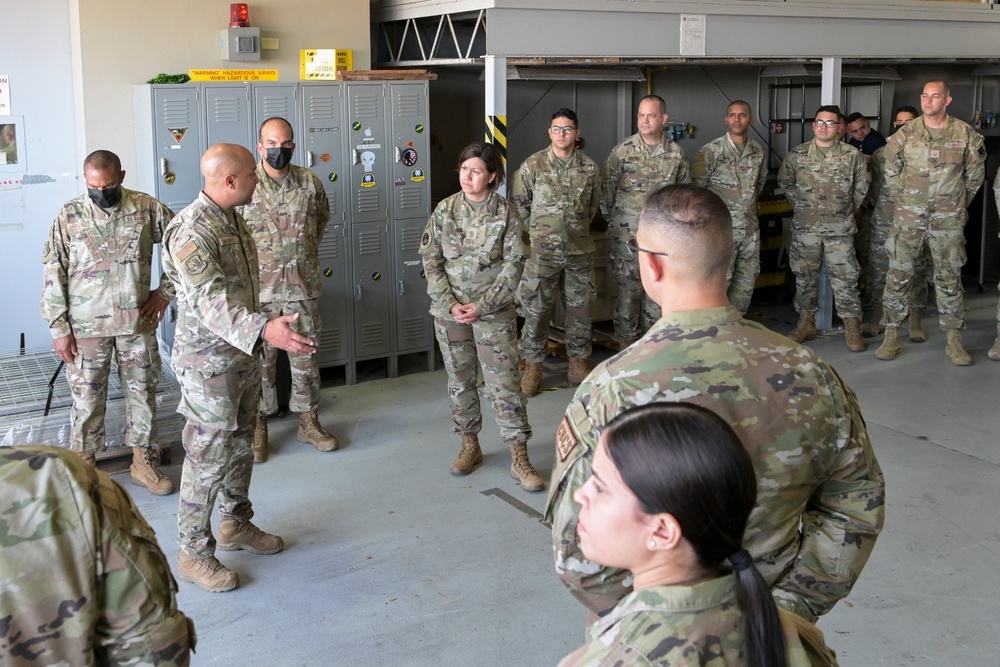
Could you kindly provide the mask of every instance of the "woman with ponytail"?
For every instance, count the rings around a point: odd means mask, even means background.
[[[602,433],[593,461],[593,474],[573,497],[581,507],[578,534],[585,557],[600,564],[629,570],[634,577],[633,592],[587,630],[589,642],[561,661],[560,667],[595,665],[685,665],[771,667],[838,664],[823,642],[821,633],[810,623],[776,607],[768,587],[741,543],[748,519],[756,503],[756,477],[750,457],[729,425],[714,413],[691,403],[657,403],[629,409],[610,422]]]

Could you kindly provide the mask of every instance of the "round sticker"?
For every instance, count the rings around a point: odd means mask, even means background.
[[[369,188],[376,186],[376,180],[374,174],[370,172],[365,172],[362,177],[361,182],[362,187]]]
[[[168,172],[164,174],[164,181],[166,185],[171,185],[175,182],[176,178],[176,174],[173,172]]]
[[[417,152],[412,148],[408,148],[401,152],[401,160],[402,164],[408,167],[411,167],[415,165],[418,159]]]
[[[426,279],[426,275],[425,270],[422,269],[420,272],[420,276],[422,279]]]
[[[354,132],[360,131],[361,127],[361,122],[360,120],[356,120],[352,122],[352,128]]]
[[[328,153],[324,153],[320,155],[320,159],[323,163],[328,162],[332,159],[332,155]]]
[[[412,170],[411,177],[411,181],[416,182],[420,182],[425,180],[424,169],[417,167]]]
[[[372,273],[372,277],[373,281],[377,282],[379,281],[381,277],[381,273],[378,271],[376,271]]]
[[[325,267],[323,271],[323,275],[328,278],[333,276],[333,269],[330,267]]]
[[[424,125],[421,123],[419,123],[415,125],[415,132],[418,134],[422,134],[424,130]]]
[[[330,172],[328,176],[328,180],[332,183],[336,183],[338,179],[338,176],[336,172]]]

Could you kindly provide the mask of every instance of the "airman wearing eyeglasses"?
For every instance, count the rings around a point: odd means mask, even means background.
[[[972,365],[972,357],[963,346],[961,331],[964,327],[964,306],[961,270],[966,261],[964,226],[968,218],[967,208],[984,181],[986,152],[983,137],[968,124],[948,115],[946,111],[952,100],[949,87],[944,81],[934,80],[925,84],[921,97],[922,116],[904,125],[889,138],[886,149],[885,176],[888,187],[897,193],[892,227],[887,245],[890,258],[883,300],[886,326],[885,339],[876,353],[877,359],[890,360],[899,355],[898,326],[907,313],[907,295],[914,273],[914,265],[926,246],[932,259],[940,327],[947,332],[946,354],[956,366]]]
[[[531,250],[518,291],[518,298],[525,321],[520,342],[520,352],[527,365],[521,381],[522,391],[529,396],[537,395],[542,377],[542,366],[547,354],[547,339],[555,300],[561,291],[565,315],[565,340],[569,363],[567,377],[569,384],[579,384],[590,371],[588,361],[592,351],[592,322],[591,307],[595,294],[593,271],[594,242],[590,234],[590,225],[599,207],[602,188],[600,169],[596,162],[575,145],[580,132],[577,114],[569,108],[560,108],[553,113],[548,130],[550,146],[528,157],[512,177],[510,198],[528,227]]]
[[[800,320],[788,337],[799,343],[817,338],[815,318],[818,307],[818,287],[821,267],[825,259],[838,312],[844,320],[847,348],[857,353],[865,349],[860,329],[859,267],[854,246],[856,227],[855,214],[864,202],[869,186],[869,177],[864,158],[859,150],[837,139],[840,112],[837,106],[825,105],[818,109],[813,123],[814,139],[790,150],[779,172],[779,184],[794,209],[789,261],[796,278],[795,306]]]
[[[626,245],[628,239],[635,237],[643,201],[646,194],[664,185],[691,182],[690,168],[683,151],[664,130],[668,117],[664,100],[657,95],[648,95],[641,100],[637,115],[638,133],[627,138],[613,149],[603,168],[605,187],[601,210],[610,223],[609,232],[612,236],[611,269],[618,288],[614,319],[615,336],[624,349],[660,318],[660,308],[643,291],[635,257],[629,254]]]
[[[297,314],[296,331],[312,340],[319,340],[321,329],[319,302],[321,287],[318,259],[318,249],[330,217],[328,200],[321,181],[308,169],[291,164],[295,146],[292,127],[285,118],[275,117],[262,122],[257,148],[260,159],[256,170],[259,181],[250,204],[243,208],[243,214],[254,238],[259,262],[261,313],[270,319]],[[315,355],[289,353],[292,379],[289,411],[299,414],[298,441],[310,444],[320,451],[330,451],[339,448],[338,440],[319,424],[320,374]],[[278,413],[276,385],[277,348],[267,344],[265,350],[262,372],[262,401],[253,444],[254,462],[262,462],[268,459],[268,438],[266,416]]]

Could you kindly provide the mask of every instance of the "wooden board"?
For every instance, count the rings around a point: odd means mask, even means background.
[[[347,70],[338,72],[338,79],[346,81],[365,81],[388,80],[437,80],[437,75],[422,69],[414,70]]]

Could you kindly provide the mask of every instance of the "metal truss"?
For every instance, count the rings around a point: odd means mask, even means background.
[[[389,53],[389,61],[380,61],[380,65],[401,66],[442,64],[476,64],[485,53],[472,53],[481,27],[484,38],[486,34],[485,8],[477,12],[473,27],[463,50],[451,14],[439,15],[432,41],[428,32],[433,28],[433,16],[422,19],[409,18],[402,21],[390,21],[377,24],[374,28],[377,34],[372,37],[377,40],[379,32]],[[402,55],[407,52],[408,46],[411,52],[414,43],[420,55],[419,59],[402,59]],[[395,33],[402,25],[402,33],[394,50],[393,46],[394,38],[389,32]],[[447,57],[441,54],[446,51],[455,55]],[[463,15],[463,19],[469,18],[473,15]]]

